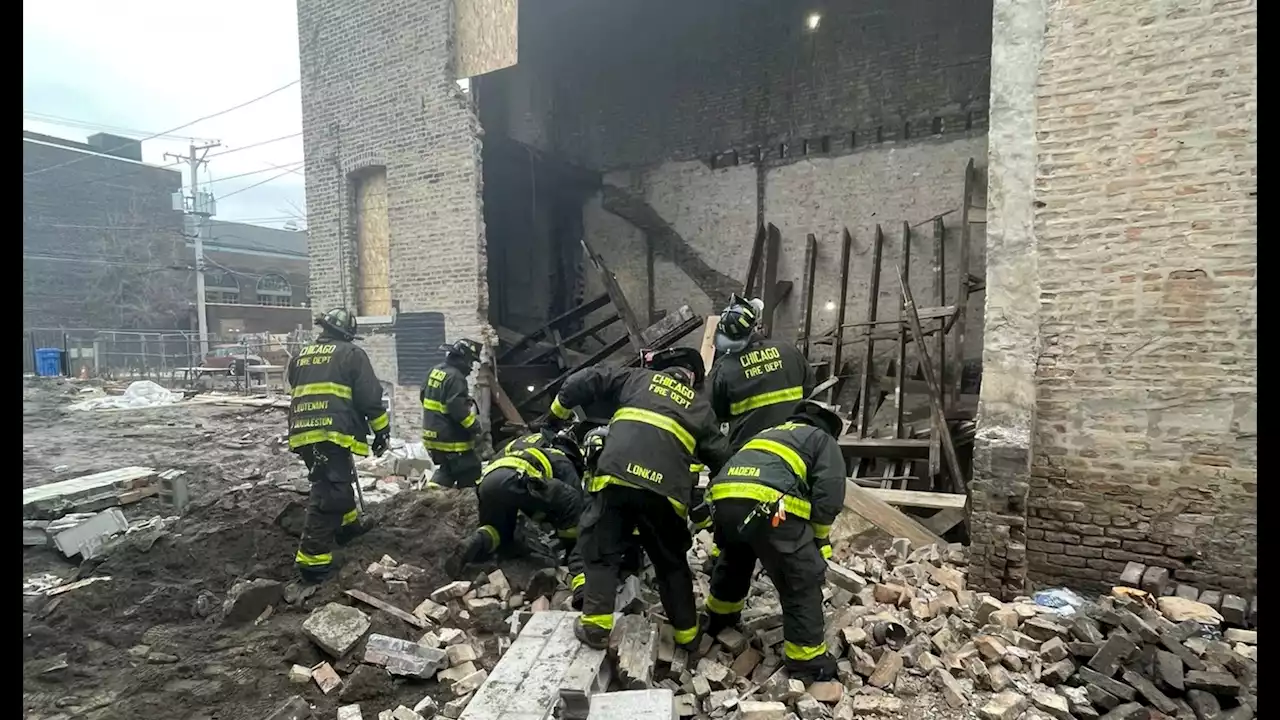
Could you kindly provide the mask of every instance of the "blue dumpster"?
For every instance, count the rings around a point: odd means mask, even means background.
[[[47,377],[55,377],[61,375],[62,355],[63,351],[59,348],[40,348],[35,351],[36,367],[36,371],[37,375]]]

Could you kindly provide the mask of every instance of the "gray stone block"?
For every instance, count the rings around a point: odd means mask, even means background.
[[[588,720],[673,720],[678,716],[676,712],[673,691],[663,688],[654,689],[626,691],[594,695],[591,700]]]
[[[370,621],[367,615],[353,607],[334,603],[330,603],[313,611],[302,626],[304,634],[329,654],[337,658],[343,657],[358,643],[370,626]]]

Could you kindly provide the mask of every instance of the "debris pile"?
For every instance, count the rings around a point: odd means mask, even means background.
[[[185,395],[173,392],[151,381],[133,381],[121,395],[92,397],[69,405],[67,409],[79,411],[155,407],[175,404],[182,401]]]
[[[1171,596],[1201,603],[1220,613],[1224,622],[1239,628],[1256,627],[1257,605],[1256,595],[1249,601],[1237,595],[1213,590],[1201,590],[1185,583],[1173,583],[1169,569],[1157,566],[1149,566],[1135,562],[1128,562],[1119,576],[1118,586],[1137,588],[1157,598]]]

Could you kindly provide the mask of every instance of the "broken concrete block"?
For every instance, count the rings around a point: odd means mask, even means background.
[[[463,696],[450,701],[444,705],[440,712],[441,716],[455,720],[462,717],[469,704],[473,696]]]
[[[806,694],[798,699],[795,704],[795,710],[801,720],[819,720],[825,715],[825,710],[821,704],[814,698]]]
[[[1223,620],[1227,625],[1237,627],[1244,627],[1247,623],[1247,618],[1249,613],[1248,606],[1244,599],[1236,595],[1230,594],[1223,595],[1220,609]]]
[[[813,682],[806,688],[806,692],[816,700],[829,705],[833,705],[839,702],[844,696],[844,687],[840,682],[834,681]]]
[[[944,668],[939,668],[934,670],[931,675],[934,683],[940,690],[945,700],[950,707],[958,709],[969,705],[969,697],[958,681]]]
[[[741,720],[784,720],[789,711],[787,707],[783,702],[767,701],[742,701],[738,707]]]
[[[341,706],[337,710],[336,720],[363,720],[360,705],[356,704]]]
[[[898,674],[903,666],[902,656],[897,652],[886,649],[882,654],[867,682],[872,686],[884,689],[891,687]]]
[[[1177,694],[1182,694],[1185,689],[1183,677],[1183,665],[1181,659],[1169,652],[1162,650],[1155,650],[1155,673],[1158,684],[1165,690]]]
[[[636,615],[624,615],[616,621],[612,637],[617,640],[617,667],[620,681],[624,687],[634,690],[649,689],[653,680],[653,670],[657,657],[657,630],[646,618]]]
[[[735,659],[730,668],[736,676],[745,678],[750,677],[751,674],[760,663],[763,658],[762,653],[751,647],[746,647]]]
[[[423,716],[404,705],[401,705],[391,711],[390,720],[424,720]]]
[[[1189,690],[1199,690],[1211,693],[1217,696],[1232,697],[1239,695],[1241,688],[1240,682],[1231,674],[1224,672],[1204,670],[1194,670],[1187,673],[1184,677],[1185,687]]]
[[[1146,571],[1146,566],[1140,563],[1129,561],[1122,571],[1119,578],[1118,585],[1123,586],[1137,588],[1141,585],[1143,576]]]
[[[1137,646],[1126,636],[1117,632],[1113,632],[1094,657],[1087,663],[1089,667],[1108,677],[1113,676],[1119,666],[1137,651]]]
[[[450,667],[437,673],[436,677],[437,681],[443,684],[451,684],[477,671],[477,666],[472,662],[464,662],[454,666]]]
[[[340,659],[358,643],[370,626],[370,621],[367,615],[353,607],[334,603],[330,603],[313,611],[302,626],[304,634],[333,657]]]
[[[1026,709],[1028,702],[1024,696],[1014,691],[1005,691],[995,695],[983,706],[979,710],[979,716],[984,720],[1015,720]]]
[[[242,623],[254,620],[268,607],[280,601],[283,596],[283,584],[274,580],[260,578],[249,581],[240,581],[234,584],[228,592],[223,605],[223,621],[230,623]]]
[[[1174,592],[1174,596],[1191,601],[1198,601],[1200,593],[1198,589],[1192,586],[1180,583],[1176,585]]]
[[[1228,628],[1223,635],[1224,640],[1230,643],[1243,643],[1249,645],[1257,645],[1257,630],[1246,630],[1238,628]]]
[[[1122,674],[1123,681],[1132,687],[1155,708],[1166,714],[1176,714],[1177,708],[1171,699],[1163,693],[1149,680],[1133,670],[1125,669]]]
[[[856,595],[867,585],[867,581],[859,574],[835,562],[827,560],[827,580],[838,587]]]
[[[1149,566],[1143,574],[1139,587],[1143,590],[1157,597],[1161,596],[1170,579],[1170,571],[1166,568],[1155,566]]]
[[[23,529],[22,534],[22,541],[24,546],[29,547],[36,547],[47,546],[50,542],[47,530],[50,525],[49,521],[29,520],[24,520],[22,524]]]
[[[749,643],[748,639],[740,632],[733,628],[726,628],[717,635],[715,639],[723,645],[730,654],[736,655],[745,650]]]
[[[1066,682],[1076,671],[1076,666],[1072,659],[1068,658],[1044,667],[1039,679],[1043,683],[1051,687]]]
[[[431,593],[431,599],[436,602],[441,604],[445,604],[452,600],[459,599],[469,592],[472,584],[467,581],[455,581],[439,588]]]
[[[896,697],[885,695],[878,695],[860,694],[853,697],[852,710],[855,715],[896,715],[902,712],[905,706],[904,702]]]
[[[428,620],[438,624],[444,623],[449,617],[449,608],[430,599],[425,599],[414,609],[412,614],[424,620]]]
[[[312,677],[311,669],[302,665],[293,664],[287,676],[292,683],[303,684],[310,682]]]
[[[724,689],[732,686],[732,678],[729,668],[709,658],[704,657],[698,663],[695,671],[697,675],[706,679],[713,688]]]
[[[1145,707],[1137,703],[1127,703],[1116,707],[1103,716],[1101,720],[1146,720],[1150,717],[1149,710]]]
[[[466,639],[466,635],[462,630],[455,628],[441,628],[436,632],[443,646],[449,646],[464,642]]]
[[[113,535],[126,532],[130,525],[119,507],[111,507],[69,527],[55,532],[56,523],[50,525],[49,530],[56,548],[68,558],[78,556],[86,560],[97,556],[105,544]]]
[[[615,612],[623,614],[637,614],[645,610],[645,603],[642,592],[643,587],[640,576],[630,575],[622,583],[615,601]]]
[[[364,662],[383,667],[392,674],[426,679],[430,679],[448,666],[448,654],[444,651],[424,646],[412,641],[376,634],[370,634],[364,653]]]
[[[292,696],[274,710],[265,720],[308,720],[313,717],[311,706],[300,696]]]
[[[457,681],[451,687],[451,691],[456,697],[460,697],[468,695],[476,690],[484,683],[488,676],[487,672],[482,669],[476,671]]]
[[[1038,709],[1060,720],[1073,720],[1070,705],[1066,697],[1047,690],[1034,690],[1031,695],[1031,704]]]
[[[479,657],[472,645],[465,643],[459,643],[445,648],[446,653],[450,667],[458,665],[462,663],[474,661]]]
[[[311,678],[325,695],[341,685],[341,678],[328,662],[321,662],[310,669],[311,671]]]
[[[1086,683],[1086,690],[1090,691],[1091,700],[1093,695],[1092,687],[1108,694],[1119,700],[1130,701],[1134,699],[1136,694],[1133,688],[1109,676],[1100,673],[1087,666],[1081,666],[1077,672],[1079,679]],[[1093,699],[1094,704],[1104,706],[1099,700]]]

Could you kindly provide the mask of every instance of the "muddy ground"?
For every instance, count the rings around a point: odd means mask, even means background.
[[[347,548],[341,576],[299,602],[281,604],[263,624],[232,627],[221,623],[218,612],[228,589],[238,580],[260,578],[291,582],[298,527],[306,499],[302,465],[281,444],[285,410],[211,406],[173,407],[113,412],[76,412],[63,409],[79,395],[76,383],[29,382],[24,387],[24,487],[130,465],[186,469],[193,499],[185,514],[168,529],[131,534],[104,559],[74,565],[53,550],[29,549],[23,553],[24,578],[50,571],[66,579],[104,574],[112,577],[54,598],[24,597],[23,708],[28,720],[175,718],[195,720],[249,720],[264,717],[287,696],[301,693],[317,706],[317,717],[333,717],[340,698],[287,681],[291,664],[311,665],[326,659],[299,630],[311,609],[342,597],[342,589],[359,588],[409,610],[446,580],[441,564],[475,523],[474,496],[437,491],[425,493],[406,492],[368,510],[377,527]],[[388,680],[353,692],[373,708],[412,706],[436,685]],[[362,569],[385,554],[425,569],[402,598],[388,593],[386,584],[365,574]],[[414,639],[423,632],[366,605],[375,632]],[[131,521],[173,513],[161,500],[152,498],[122,508]],[[496,656],[496,642],[490,638],[482,665],[491,668]],[[508,569],[517,588],[522,569]]]

